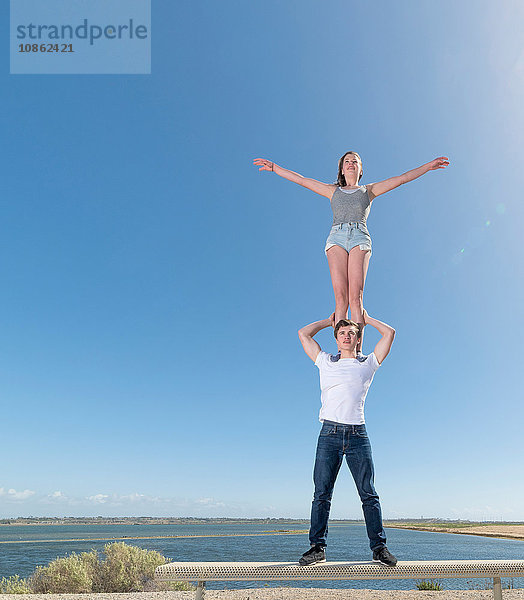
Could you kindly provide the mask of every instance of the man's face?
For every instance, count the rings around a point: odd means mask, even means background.
[[[352,351],[356,348],[358,340],[358,332],[355,327],[351,326],[342,326],[338,331],[336,340],[337,342],[337,346],[339,350],[347,350]]]

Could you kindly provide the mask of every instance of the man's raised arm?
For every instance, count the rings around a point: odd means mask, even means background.
[[[379,364],[381,364],[388,354],[391,348],[395,335],[395,329],[389,325],[369,316],[366,310],[364,310],[364,321],[366,325],[370,325],[378,330],[382,337],[376,345],[374,351],[376,357]]]
[[[334,325],[334,312],[329,318],[318,321],[305,326],[298,331],[299,338],[306,353],[313,361],[315,361],[321,349],[318,343],[313,338],[316,333],[323,329]]]

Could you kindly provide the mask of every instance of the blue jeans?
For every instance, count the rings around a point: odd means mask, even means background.
[[[315,488],[311,514],[311,523],[309,538],[311,544],[327,545],[328,521],[334,485],[344,456],[354,479],[362,503],[364,516],[371,549],[376,550],[386,545],[386,537],[382,524],[382,517],[379,499],[374,487],[374,469],[371,446],[367,434],[365,425],[348,425],[324,420],[319,437],[313,476]]]

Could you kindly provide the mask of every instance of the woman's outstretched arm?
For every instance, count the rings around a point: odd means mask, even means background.
[[[273,162],[262,158],[258,158],[253,161],[254,165],[259,166],[259,171],[265,170],[267,171],[271,171],[282,177],[309,189],[314,192],[331,199],[336,186],[332,184],[326,184],[313,179],[304,177],[297,173],[281,167]]]
[[[401,185],[410,182],[431,170],[442,169],[449,165],[449,159],[446,157],[439,157],[415,169],[409,171],[399,176],[390,178],[377,183],[369,184],[366,186],[374,197],[378,196],[392,190]]]

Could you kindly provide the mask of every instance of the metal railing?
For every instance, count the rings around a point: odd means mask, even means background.
[[[327,562],[305,567],[299,566],[295,563],[268,562],[174,562],[159,566],[155,572],[155,579],[161,581],[171,581],[175,580],[196,581],[197,585],[195,600],[203,600],[206,581],[285,581],[318,580],[427,579],[460,578],[489,578],[493,580],[494,600],[502,600],[502,592],[501,577],[524,577],[524,560],[472,560],[458,561],[399,561],[396,567],[389,567],[373,562]]]

